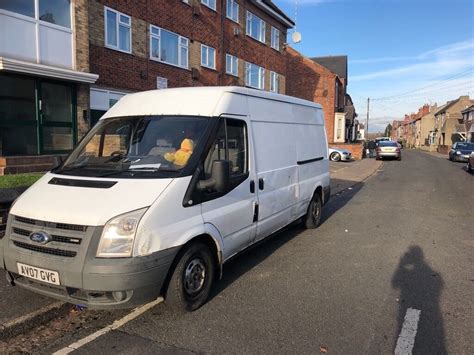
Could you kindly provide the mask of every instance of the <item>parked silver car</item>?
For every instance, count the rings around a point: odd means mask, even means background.
[[[397,160],[401,160],[401,150],[397,142],[393,141],[380,141],[376,150],[376,158],[377,160],[385,158],[396,158]]]
[[[352,160],[352,156],[351,152],[345,149],[328,147],[329,153],[329,159],[332,161],[350,161]]]

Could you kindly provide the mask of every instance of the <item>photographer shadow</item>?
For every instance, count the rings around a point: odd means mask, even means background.
[[[396,289],[400,289],[398,319],[398,324],[395,336],[394,344],[396,344],[403,325],[408,308],[415,309],[421,311],[417,329],[413,353],[416,354],[446,354],[445,338],[443,320],[439,304],[441,294],[443,286],[443,281],[441,275],[430,267],[425,261],[422,249],[418,246],[411,246],[407,252],[401,257],[399,265],[391,280],[392,288]]]

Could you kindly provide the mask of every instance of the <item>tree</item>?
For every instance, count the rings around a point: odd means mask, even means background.
[[[385,137],[390,137],[391,135],[392,130],[392,126],[390,123],[386,126],[384,134]]]

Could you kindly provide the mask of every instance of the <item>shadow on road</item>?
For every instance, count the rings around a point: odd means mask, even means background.
[[[304,227],[299,223],[296,222],[291,225],[276,233],[246,250],[225,264],[222,279],[215,283],[211,293],[210,300],[215,297],[240,277],[255,267],[262,262],[285,244],[305,231]],[[337,180],[337,182],[348,187],[331,197],[329,202],[323,208],[321,219],[321,225],[323,224],[340,209],[346,205],[363,187],[363,183],[359,183],[355,186],[349,187],[354,182],[343,180],[332,179],[332,181]]]
[[[405,316],[408,308],[412,308],[421,311],[415,341],[415,345],[413,353],[424,354],[446,354],[444,329],[442,316],[439,305],[440,298],[443,286],[443,281],[441,275],[434,270],[426,263],[422,249],[418,246],[411,246],[405,254],[401,257],[398,268],[395,272],[391,281],[392,287],[400,290],[399,302],[398,323],[394,344],[396,345],[397,340],[403,325]]]

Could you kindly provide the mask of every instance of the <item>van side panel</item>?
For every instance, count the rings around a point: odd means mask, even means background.
[[[326,135],[324,126],[316,125],[295,125],[297,138],[296,142],[297,152],[298,170],[299,189],[298,204],[298,217],[305,214],[309,202],[312,197],[315,190],[319,186],[324,187],[329,185],[329,164],[327,152],[327,148]],[[318,117],[322,117],[321,110],[314,110],[312,115]]]
[[[294,140],[295,124],[253,121],[252,126],[254,143],[256,150],[257,180],[263,179],[263,190],[259,189],[258,193],[259,205],[259,216],[257,230],[258,239],[264,238],[272,233],[288,224],[296,217],[294,208],[297,202],[297,189],[298,183],[296,159],[297,154]]]

